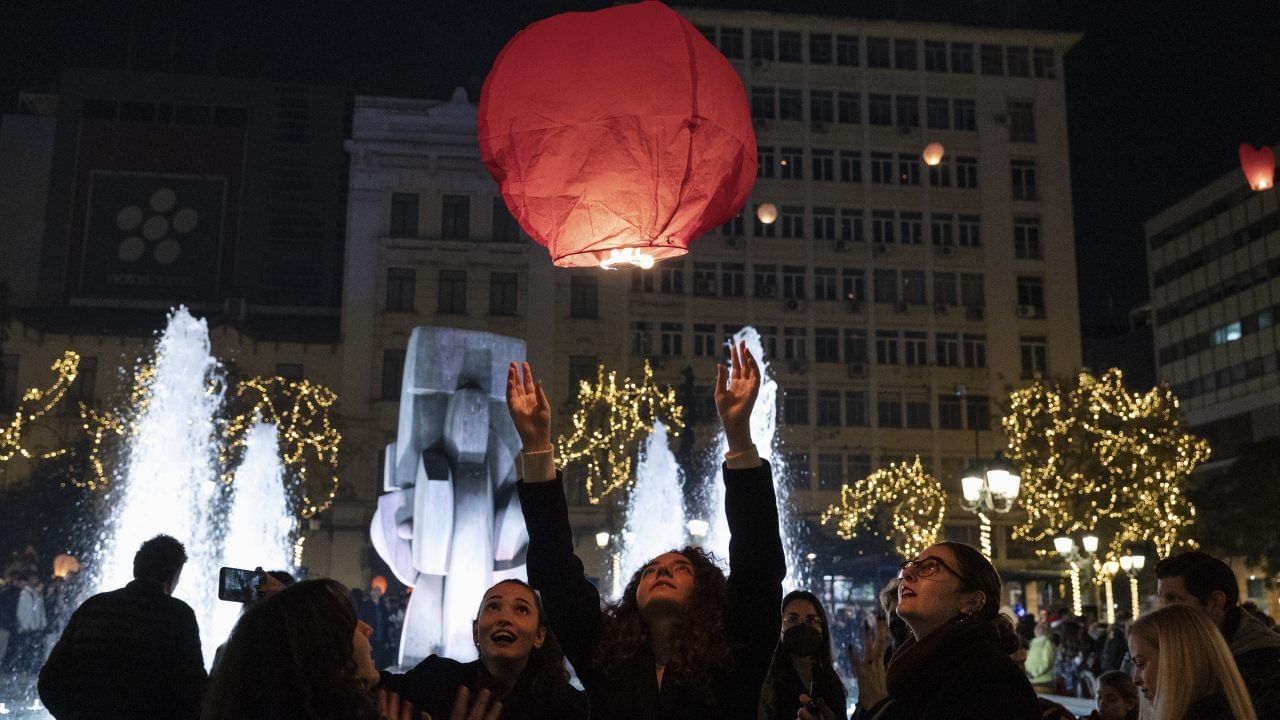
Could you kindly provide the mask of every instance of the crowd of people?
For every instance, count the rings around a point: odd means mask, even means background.
[[[1046,697],[1047,692],[1094,696],[1097,720],[1249,720],[1280,718],[1280,636],[1239,602],[1236,580],[1225,563],[1197,551],[1167,558],[1156,566],[1160,608],[1112,627],[1049,614],[1017,622],[1001,609],[1001,576],[976,548],[957,542],[936,543],[902,564],[873,618],[829,617],[819,596],[802,589],[783,595],[784,560],[770,466],[756,452],[748,421],[761,384],[755,360],[742,346],[731,349],[731,366],[717,368],[715,399],[726,440],[724,503],[730,532],[728,574],[700,547],[674,548],[650,560],[631,577],[619,602],[604,603],[577,556],[564,488],[551,445],[552,405],[527,363],[508,370],[508,406],[522,445],[518,490],[528,532],[527,581],[504,580],[485,590],[471,625],[477,660],[430,656],[406,672],[379,671],[380,638],[395,624],[396,605],[325,579],[265,578],[260,598],[246,607],[209,674],[203,666],[197,621],[189,606],[172,596],[187,558],[180,542],[164,535],[145,542],[134,558],[134,581],[123,588],[94,596],[77,608],[40,673],[39,694],[55,717],[336,720],[660,719],[831,720],[852,720],[1025,720],[1074,717]],[[858,643],[836,644],[832,629],[858,633]],[[857,682],[848,689],[838,671],[843,661]]]
[[[80,589],[76,571],[52,576],[42,572],[41,557],[35,546],[27,545],[6,560],[0,573],[0,673],[20,674],[37,672],[60,628],[60,621],[68,615]]]

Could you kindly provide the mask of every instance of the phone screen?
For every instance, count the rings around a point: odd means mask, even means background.
[[[259,574],[253,570],[242,569],[227,567],[221,567],[219,575],[219,583],[218,596],[220,600],[233,602],[248,603],[256,600],[258,585],[260,581]]]

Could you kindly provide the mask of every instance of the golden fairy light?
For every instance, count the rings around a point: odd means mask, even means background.
[[[1011,394],[1009,412],[1002,420],[1010,458],[1022,469],[1022,502],[1026,519],[1013,527],[1013,537],[1035,542],[1083,531],[1111,538],[1105,556],[1118,559],[1131,544],[1152,542],[1162,557],[1181,545],[1195,547],[1188,533],[1197,513],[1185,493],[1185,484],[1195,467],[1209,458],[1209,444],[1184,430],[1178,401],[1171,389],[1162,385],[1142,394],[1125,388],[1121,371],[1113,368],[1100,376],[1080,372],[1073,384],[1038,381]]]
[[[946,494],[938,480],[924,470],[918,454],[912,462],[893,463],[850,485],[842,485],[840,505],[830,505],[821,515],[822,525],[836,520],[838,536],[851,541],[863,529],[893,542],[898,555],[905,558],[913,557],[937,541],[942,525],[946,504]]]
[[[50,366],[56,376],[51,385],[43,389],[36,387],[28,388],[23,394],[8,426],[0,430],[0,462],[6,462],[16,457],[28,459],[49,459],[67,453],[66,447],[44,452],[30,448],[24,444],[24,435],[29,425],[48,413],[60,402],[76,378],[80,359],[78,353],[68,350]]]
[[[104,488],[110,484],[110,473],[104,460],[105,453],[119,441],[135,436],[137,432],[137,426],[129,416],[111,411],[97,411],[80,403],[80,414],[83,430],[89,441],[88,454],[89,474],[83,479],[73,475],[72,480],[76,486],[93,490]],[[151,400],[151,383],[155,376],[156,370],[154,363],[145,363],[136,369],[130,389],[128,405],[133,418],[144,414]]]
[[[626,377],[619,383],[617,373],[599,365],[595,382],[580,381],[575,409],[571,419],[573,431],[556,439],[556,453],[566,468],[576,464],[585,466],[584,485],[589,503],[598,504],[603,497],[631,486],[633,461],[641,443],[649,436],[655,420],[662,420],[674,438],[684,428],[683,409],[677,404],[675,390],[669,386],[660,386],[654,381],[652,369],[646,359],[640,383]]]

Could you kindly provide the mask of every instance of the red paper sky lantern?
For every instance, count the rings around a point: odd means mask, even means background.
[[[564,13],[530,25],[505,46],[486,79],[479,102],[478,133],[483,160],[499,186],[509,209],[525,231],[548,249],[557,267],[636,265],[648,268],[654,261],[686,254],[689,242],[735,216],[746,201],[757,173],[756,144],[743,84],[728,61],[689,22],[660,2],[649,1],[587,13]]]
[[[1256,191],[1266,190],[1274,187],[1275,157],[1272,148],[1267,146],[1257,149],[1246,143],[1239,146],[1239,156],[1242,170],[1251,188]]]

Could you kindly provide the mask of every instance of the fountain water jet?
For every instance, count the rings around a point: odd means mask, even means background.
[[[683,518],[683,493],[681,488],[683,473],[669,447],[667,427],[660,421],[655,420],[653,430],[646,441],[637,467],[635,484],[629,496],[624,538],[628,538],[623,545],[620,573],[623,586],[631,575],[653,557],[685,545],[685,524]]]

